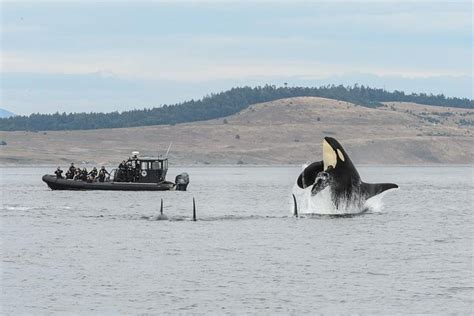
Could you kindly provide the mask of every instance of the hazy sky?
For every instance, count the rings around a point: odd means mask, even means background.
[[[450,96],[472,97],[472,1],[446,3],[430,1],[257,1],[84,1],[1,1],[1,107],[22,115],[34,112],[109,111],[157,106],[196,98],[236,86],[273,84],[280,85],[287,81],[289,85],[352,84],[356,83],[411,92],[445,93]]]

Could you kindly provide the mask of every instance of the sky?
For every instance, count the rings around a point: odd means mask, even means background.
[[[364,85],[408,92],[422,92],[472,98],[473,57],[472,52],[472,1],[281,1],[67,1],[0,1],[1,9],[1,82],[0,107],[19,114],[66,112],[106,112],[158,106],[196,99],[237,86],[270,84],[296,86],[318,86],[324,84]]]

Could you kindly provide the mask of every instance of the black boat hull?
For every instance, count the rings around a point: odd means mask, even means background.
[[[59,179],[52,175],[43,175],[42,180],[53,190],[108,190],[131,191],[165,191],[176,190],[176,187],[174,183],[168,181],[164,181],[159,183],[148,183],[126,182],[91,182],[79,181],[68,179]]]

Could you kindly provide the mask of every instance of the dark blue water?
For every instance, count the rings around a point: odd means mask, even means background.
[[[316,217],[312,216],[296,219],[291,216],[290,192],[300,169],[291,167],[181,168],[174,173],[188,171],[192,180],[188,192],[81,192],[51,191],[41,181],[41,175],[50,170],[35,168],[1,168],[1,231],[2,253],[1,306],[3,314],[72,313],[199,313],[304,314],[317,313],[472,313],[474,288],[473,275],[473,167],[359,167],[362,179],[372,182],[394,182],[400,185],[400,190],[388,192],[383,198],[383,206],[363,215],[346,218]],[[161,197],[171,221],[150,221],[157,214]],[[193,196],[197,202],[198,222],[190,221]]]

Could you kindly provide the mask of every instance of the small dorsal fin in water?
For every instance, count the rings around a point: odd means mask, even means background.
[[[375,184],[370,183],[366,183],[362,182],[361,187],[362,191],[365,195],[367,199],[368,199],[387,190],[391,189],[398,188],[398,185],[391,183],[373,183]]]

